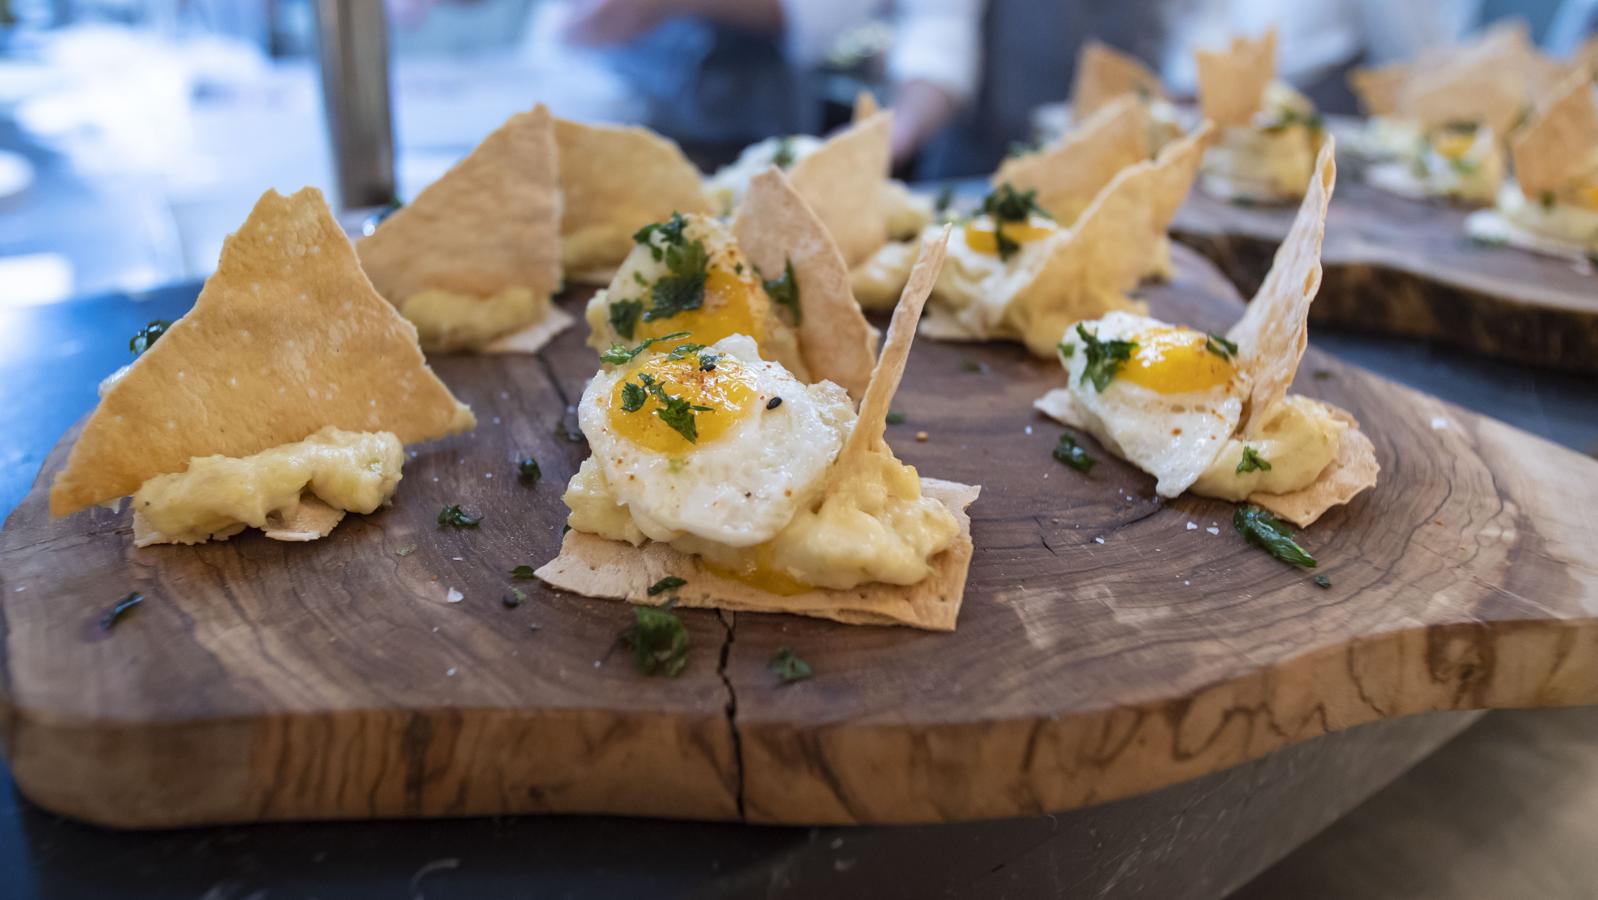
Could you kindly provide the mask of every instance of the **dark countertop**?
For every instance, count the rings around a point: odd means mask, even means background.
[[[1116,824],[1137,829],[1165,791],[1066,815],[977,824],[904,829],[815,829],[755,827],[588,817],[248,826],[147,833],[117,833],[68,821],[26,803],[0,771],[0,897],[168,896],[224,898],[269,897],[475,897],[524,894],[536,886],[539,896],[765,894],[816,886],[826,873],[873,869],[868,853],[924,860],[929,870],[948,872],[958,893],[996,885],[993,875],[1015,862],[1006,890],[1020,896],[1071,889],[1073,873]],[[198,286],[190,284],[133,295],[107,295],[40,307],[0,310],[0,396],[13,424],[0,435],[0,510],[8,513],[28,488],[47,450],[94,404],[97,380],[130,359],[127,337],[151,319],[176,319],[192,302]],[[1406,341],[1317,332],[1316,345],[1373,370],[1587,453],[1598,448],[1598,390],[1594,380],[1482,361]],[[1296,791],[1310,788],[1291,779],[1303,745],[1207,778],[1190,805],[1199,810],[1215,786],[1274,778]],[[963,875],[940,858],[961,854]],[[1427,719],[1418,717],[1390,724],[1401,730]]]

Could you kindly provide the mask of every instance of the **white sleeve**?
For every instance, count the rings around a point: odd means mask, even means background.
[[[888,76],[897,83],[913,80],[923,80],[946,90],[960,102],[967,102],[978,89],[982,60],[981,28],[984,0],[899,0],[892,46],[887,61]],[[804,0],[789,0],[798,4]]]
[[[877,4],[867,0],[779,0],[784,20],[785,41],[790,62],[805,67],[813,66],[823,60],[842,34],[870,20]]]

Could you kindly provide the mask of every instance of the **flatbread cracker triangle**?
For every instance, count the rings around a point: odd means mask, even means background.
[[[1592,76],[1585,71],[1578,71],[1566,79],[1536,112],[1531,120],[1513,139],[1511,149],[1517,180],[1526,197],[1537,200],[1546,192],[1557,192],[1570,186],[1573,180],[1587,172],[1594,152],[1598,150],[1598,105],[1593,100]]]
[[[830,232],[851,269],[865,261],[887,240],[887,218],[880,200],[882,187],[889,177],[891,162],[890,138],[892,110],[882,110],[848,126],[829,138],[817,149],[794,164],[788,174],[790,182]]]
[[[1080,122],[1093,115],[1111,102],[1128,95],[1140,100],[1164,97],[1159,77],[1139,60],[1096,40],[1091,40],[1080,50],[1073,79],[1070,103],[1072,119]]]
[[[421,291],[435,289],[476,297],[490,297],[508,288],[529,288],[544,298],[558,291],[561,281],[561,209],[557,154],[552,117],[542,104],[528,112],[515,115],[486,138],[470,153],[357,244],[360,261],[379,293],[397,306]]]
[[[1163,147],[1154,161],[1155,176],[1152,191],[1152,222],[1156,236],[1164,236],[1187,197],[1198,174],[1204,153],[1216,134],[1214,124],[1206,120],[1197,129]]]
[[[559,183],[563,200],[560,224],[562,263],[570,280],[606,284],[633,247],[633,235],[640,227],[669,218],[674,212],[711,214],[711,204],[704,194],[702,175],[673,141],[642,127],[584,124],[558,118],[554,120],[554,133],[559,155]]]
[[[783,612],[854,624],[901,625],[939,631],[954,631],[973,553],[967,506],[977,498],[981,488],[922,477],[922,493],[946,505],[961,529],[953,544],[932,560],[933,574],[911,587],[873,583],[849,590],[815,590],[789,597],[766,592],[708,570],[696,559],[657,542],[638,547],[571,530],[564,535],[560,555],[537,570],[537,577],[552,587],[586,596],[623,600],[640,605],[661,605],[672,599],[665,594],[650,596],[648,590],[662,578],[676,576],[686,582],[674,592],[677,607],[756,612]],[[941,239],[926,240],[899,304],[856,427],[838,462],[882,439],[888,403],[900,379],[919,313],[941,267],[946,228]]]
[[[1358,98],[1365,113],[1369,116],[1389,117],[1399,112],[1399,101],[1403,88],[1413,76],[1413,69],[1408,62],[1395,62],[1383,66],[1353,69],[1348,76],[1350,86]]]
[[[131,365],[90,416],[51,490],[51,513],[58,516],[131,494],[152,476],[185,470],[191,457],[219,454],[238,458],[301,439],[328,425],[354,431],[391,431],[407,444],[471,429],[476,420],[425,364],[414,330],[373,288],[357,262],[354,251],[317,189],[307,188],[287,198],[268,190],[238,231],[226,239],[216,273],[208,279],[193,308]]]
[[[880,111],[880,106],[875,97],[870,91],[863,90],[857,93],[852,114],[851,122],[861,122]]]
[[[1275,76],[1277,36],[1274,26],[1257,39],[1236,36],[1225,51],[1195,51],[1198,76],[1198,95],[1203,116],[1221,127],[1246,127],[1261,108],[1265,90]]]
[[[1111,102],[1055,143],[1036,152],[1005,160],[989,181],[995,187],[1008,183],[1017,188],[1036,191],[1038,204],[1062,226],[1070,226],[1118,172],[1150,157],[1150,135],[1147,109],[1133,96],[1127,95]]]
[[[753,178],[732,226],[737,244],[765,279],[781,278],[787,264],[792,264],[799,289],[800,317],[797,327],[801,356],[813,380],[829,380],[845,388],[857,402],[863,395],[875,363],[876,335],[851,292],[849,268],[828,230],[796,191],[779,168],[773,167]]]

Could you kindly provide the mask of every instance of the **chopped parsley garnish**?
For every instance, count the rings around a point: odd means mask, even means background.
[[[669,274],[657,280],[651,289],[651,306],[642,314],[643,321],[650,322],[671,317],[681,313],[701,308],[704,301],[709,258],[702,242],[696,241],[689,244],[668,246],[664,253]]]
[[[647,287],[648,285],[648,281],[641,272],[635,270],[633,273],[634,282],[640,286]]]
[[[790,259],[785,264],[784,273],[780,279],[762,281],[764,288],[773,302],[788,310],[795,325],[801,324],[802,318],[799,288],[796,275]]]
[[[690,342],[687,342],[674,347],[669,353],[667,357],[669,360],[678,361],[683,359],[697,351],[703,349],[704,345]]]
[[[1245,445],[1239,462],[1236,467],[1236,474],[1242,474],[1257,471],[1271,471],[1272,467],[1271,463],[1262,456],[1252,447]]]
[[[513,588],[511,593],[502,596],[502,604],[507,608],[513,609],[519,607],[525,600],[527,596],[525,592],[519,589]]]
[[[1069,359],[1074,355],[1075,349],[1075,345],[1061,340],[1057,345],[1057,352],[1062,359]]]
[[[1322,589],[1329,589],[1333,586],[1331,581],[1326,575],[1318,575],[1314,577],[1313,581],[1316,586]]]
[[[515,567],[510,571],[510,575],[513,579],[522,580],[529,580],[535,578],[535,571],[533,567],[523,564]]]
[[[796,161],[796,154],[793,137],[788,136],[778,138],[773,156],[772,163],[781,169],[786,170]]]
[[[144,594],[137,592],[132,592],[117,603],[101,617],[99,623],[101,630],[108,631],[115,627],[121,619],[144,600]]]
[[[1025,223],[1033,213],[1047,218],[1051,215],[1036,204],[1036,190],[1018,191],[1008,181],[985,197],[981,207],[982,212],[993,218],[996,249],[1001,260],[1006,260],[1020,249],[1020,244],[1004,233],[1004,224],[1009,223]]]
[[[683,242],[685,229],[689,224],[680,212],[675,212],[668,221],[643,226],[633,236],[634,241],[641,245],[650,246],[655,261],[663,260],[664,251],[652,243],[652,237],[657,233],[661,235],[666,245],[679,245]]]
[[[521,459],[518,463],[518,480],[524,485],[530,486],[537,483],[541,476],[541,469],[536,459],[529,456]]]
[[[1247,542],[1266,551],[1279,560],[1292,565],[1308,568],[1316,567],[1317,561],[1293,540],[1292,531],[1287,525],[1265,510],[1252,504],[1244,504],[1236,510],[1233,520],[1234,526]]]
[[[679,618],[668,608],[634,606],[635,622],[620,634],[619,642],[631,649],[640,672],[645,675],[664,674],[675,678],[686,666],[689,643],[689,635]]]
[[[136,356],[142,355],[151,346],[172,326],[172,322],[164,320],[153,320],[133,335],[129,342],[129,349]]]
[[[1277,133],[1295,125],[1302,125],[1311,131],[1321,131],[1324,126],[1324,118],[1317,112],[1306,113],[1292,108],[1286,108],[1280,111],[1275,120],[1262,129],[1269,133]]]
[[[1079,446],[1074,436],[1068,432],[1064,432],[1060,437],[1056,447],[1052,450],[1052,455],[1056,460],[1073,468],[1085,474],[1090,474],[1093,467],[1097,464],[1098,460],[1087,454],[1083,448]]]
[[[632,299],[614,301],[609,304],[608,311],[608,321],[612,328],[621,336],[628,339],[632,339],[638,322],[644,311],[644,304],[641,300]]]
[[[886,424],[893,425],[903,424],[906,420],[906,415],[900,411],[890,410],[885,417]]]
[[[671,591],[673,591],[687,584],[687,580],[676,576],[668,576],[661,579],[647,589],[648,596],[656,596]]]
[[[601,361],[613,365],[621,365],[629,362],[645,350],[657,343],[682,338],[689,336],[689,332],[676,332],[670,334],[645,340],[634,347],[630,349],[621,344],[612,344],[610,349],[601,354]]]
[[[765,408],[768,410],[773,410],[782,405],[782,398],[779,396],[773,396],[767,403]]]
[[[642,385],[638,386],[628,382],[623,385],[622,396],[622,409],[627,412],[636,412],[641,409],[648,396],[656,397],[661,407],[654,412],[657,417],[691,443],[697,443],[696,413],[712,411],[713,407],[695,405],[682,398],[669,395],[660,381],[647,373],[641,373],[639,377]]]
[[[1478,169],[1478,165],[1475,161],[1464,158],[1449,159],[1450,166],[1457,173],[1463,175],[1469,175],[1473,173]]]
[[[1238,345],[1222,336],[1212,333],[1206,333],[1205,349],[1227,361],[1233,361],[1238,351]]]
[[[768,667],[777,677],[780,684],[786,684],[810,678],[813,674],[813,669],[807,662],[795,654],[791,647],[781,647],[769,662]]]
[[[1095,334],[1087,332],[1083,325],[1077,324],[1076,333],[1083,343],[1086,362],[1080,379],[1080,383],[1091,383],[1097,391],[1103,392],[1117,374],[1121,365],[1130,359],[1137,346],[1135,342],[1120,340],[1100,341]]]
[[[451,526],[457,528],[477,528],[484,517],[481,515],[474,516],[464,511],[461,506],[452,504],[443,507],[437,517],[437,523],[441,526]]]

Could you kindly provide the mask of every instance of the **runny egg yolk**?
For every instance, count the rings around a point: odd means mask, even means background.
[[[742,582],[760,590],[781,596],[791,596],[814,590],[813,586],[791,576],[775,567],[772,547],[769,542],[756,545],[748,549],[741,564],[735,567],[704,561],[705,567],[717,575]]]
[[[972,251],[989,255],[999,255],[995,221],[991,215],[983,215],[974,218],[964,227],[964,241]],[[1034,216],[1023,222],[1002,222],[1002,232],[1007,239],[1018,244],[1024,244],[1044,238],[1054,230],[1054,225],[1049,220]]]
[[[763,290],[753,276],[753,268],[745,265],[743,275],[721,266],[713,266],[707,272],[702,307],[651,321],[639,321],[634,336],[641,340],[684,331],[693,333],[696,342],[711,344],[733,334],[746,334],[758,344],[765,339],[765,317],[757,305]]]
[[[758,399],[754,374],[736,360],[723,356],[716,358],[713,369],[705,371],[699,354],[707,351],[697,351],[675,361],[665,352],[654,354],[616,383],[611,393],[608,417],[611,428],[620,436],[645,449],[664,454],[678,454],[720,439],[742,418]],[[628,383],[645,391],[645,401],[638,409],[629,412],[624,406]],[[691,422],[695,440],[690,440],[680,426],[684,421]],[[683,401],[669,405],[659,398],[662,391],[673,401]],[[653,380],[654,388],[647,388],[645,376]],[[688,409],[684,407],[705,407],[709,409]]]
[[[1434,143],[1434,148],[1443,158],[1456,161],[1465,157],[1476,141],[1474,134],[1450,134],[1439,137]]]
[[[1206,347],[1209,338],[1205,334],[1181,328],[1168,327],[1144,331],[1133,337],[1136,347],[1131,357],[1118,370],[1116,377],[1159,393],[1172,394],[1199,391],[1230,384],[1235,376],[1235,369],[1231,361]]]

